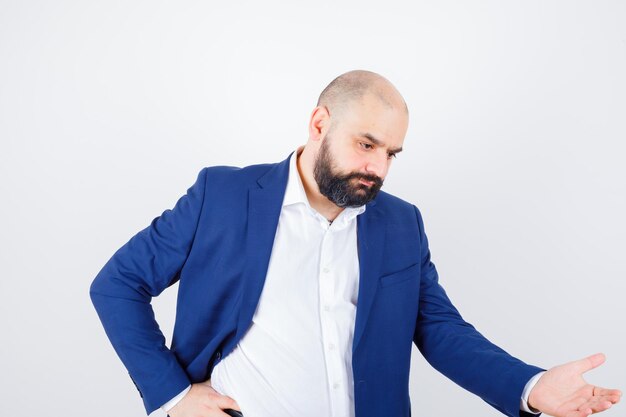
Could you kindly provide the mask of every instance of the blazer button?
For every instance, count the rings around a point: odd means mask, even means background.
[[[217,361],[218,360],[221,358],[221,352],[219,351],[217,351],[215,356]]]

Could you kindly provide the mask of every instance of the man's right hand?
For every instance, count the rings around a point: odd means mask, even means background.
[[[227,396],[222,395],[212,388],[209,381],[193,384],[185,396],[172,408],[168,412],[169,417],[230,417],[221,410],[230,409],[241,411],[235,400]]]

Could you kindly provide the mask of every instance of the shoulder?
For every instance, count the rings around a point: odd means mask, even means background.
[[[380,191],[376,199],[377,202],[375,206],[386,220],[387,228],[399,235],[416,232],[420,238],[420,241],[424,241],[426,246],[428,245],[426,240],[424,222],[421,211],[416,205],[388,193]]]
[[[407,218],[407,216],[415,219],[417,214],[419,216],[419,211],[415,205],[394,195],[380,190],[376,198],[376,208],[384,213],[385,217],[391,220],[397,219],[398,220]]]
[[[199,176],[204,178],[207,186],[238,186],[255,184],[258,179],[278,164],[276,163],[261,163],[242,167],[222,165],[216,166],[210,166],[202,168]]]

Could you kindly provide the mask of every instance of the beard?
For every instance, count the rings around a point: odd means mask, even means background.
[[[383,180],[377,176],[354,172],[347,174],[340,174],[335,172],[333,168],[336,164],[330,152],[328,144],[330,138],[327,134],[321,145],[314,164],[314,178],[322,195],[323,195],[339,207],[357,207],[365,204],[375,198],[383,184]],[[366,185],[359,182],[360,179],[373,182],[371,186]]]

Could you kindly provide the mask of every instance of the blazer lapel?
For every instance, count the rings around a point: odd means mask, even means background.
[[[357,217],[357,243],[359,262],[359,286],[353,342],[352,349],[354,353],[364,331],[365,327],[378,286],[378,280],[381,268],[382,258],[386,235],[385,219],[380,210],[376,207],[376,200],[372,200],[367,206],[365,212]]]
[[[256,181],[258,186],[249,189],[248,222],[244,254],[245,264],[242,279],[242,303],[239,313],[236,340],[239,340],[248,329],[257,306],[264,285],[287,182],[289,166],[289,158],[277,164]],[[352,350],[355,351],[365,327],[377,289],[385,240],[385,218],[376,206],[376,199],[367,204],[365,212],[357,217],[357,244],[359,260],[359,289]]]
[[[237,341],[249,327],[260,297],[265,280],[282,205],[288,177],[289,158],[277,164],[265,174],[257,180],[258,187],[250,188],[248,196],[248,221],[244,254],[245,258],[245,265],[242,278],[242,303],[239,314],[237,330]]]

